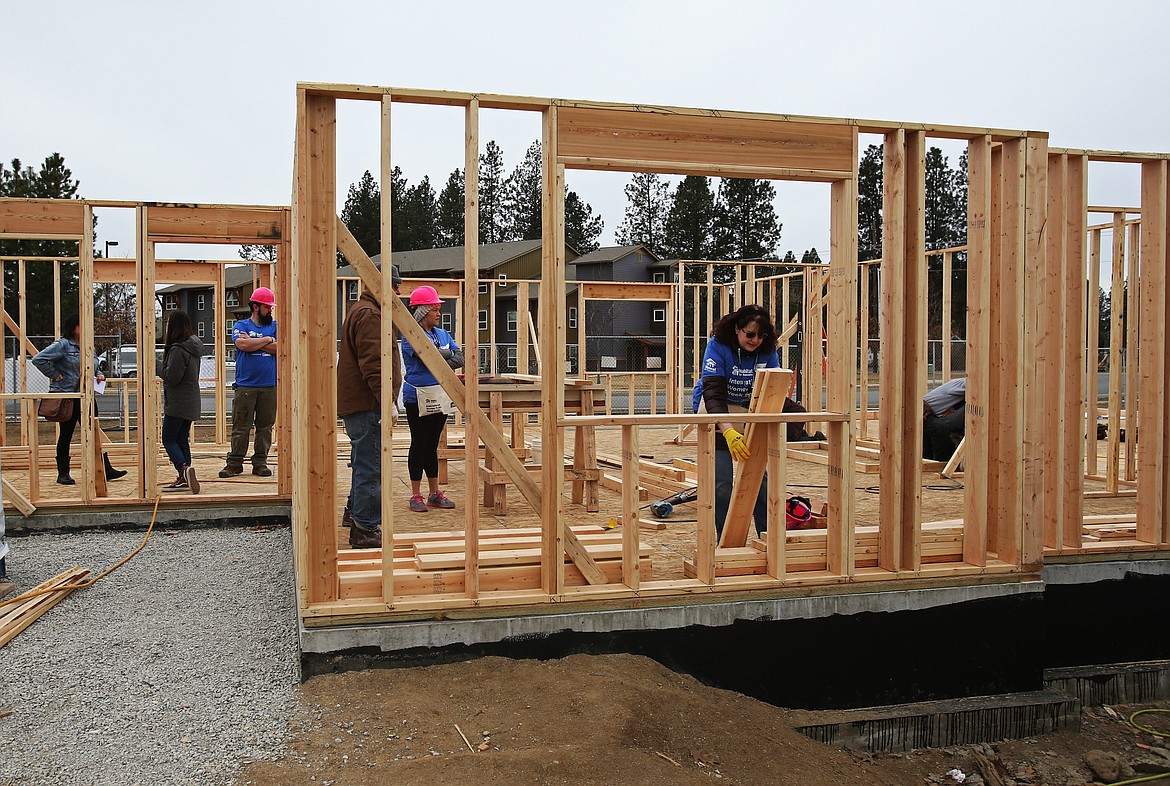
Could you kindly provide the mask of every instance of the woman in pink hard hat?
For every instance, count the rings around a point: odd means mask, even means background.
[[[438,487],[438,445],[446,420],[449,401],[442,392],[437,380],[404,336],[402,343],[402,354],[405,370],[403,396],[411,438],[408,456],[408,464],[412,493],[409,505],[413,512],[427,512],[429,508],[451,509],[456,506]],[[414,318],[451,369],[461,368],[464,363],[463,353],[449,332],[439,327],[441,301],[434,287],[424,285],[416,288],[411,295],[409,303]],[[421,494],[421,480],[426,474],[429,494],[425,497]]]
[[[266,287],[257,287],[249,297],[250,317],[235,322],[232,335],[236,350],[236,367],[233,387],[231,443],[225,466],[219,473],[220,478],[229,478],[242,473],[251,431],[255,425],[254,451],[251,459],[253,475],[268,477],[272,475],[268,462],[277,405],[276,379],[277,324],[273,317],[275,301],[272,291]]]

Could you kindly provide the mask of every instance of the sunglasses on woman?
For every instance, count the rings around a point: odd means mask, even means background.
[[[763,341],[766,337],[765,333],[754,331],[748,331],[742,328],[738,328],[744,335],[748,340],[755,339],[758,335]]]

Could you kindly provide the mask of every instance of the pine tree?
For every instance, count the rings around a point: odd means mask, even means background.
[[[670,197],[668,184],[660,180],[658,175],[653,173],[635,173],[624,189],[628,202],[623,219],[615,233],[615,240],[620,245],[643,245],[660,256],[665,234],[665,223],[670,210]]]
[[[581,199],[574,191],[567,191],[564,204],[565,226],[565,238],[567,244],[583,255],[599,248],[598,238],[605,227],[601,215],[594,216],[592,207]]]
[[[373,256],[380,253],[381,226],[380,222],[381,196],[379,185],[374,179],[369,170],[366,170],[358,182],[349,186],[347,197],[340,217],[368,256]]]
[[[464,245],[465,240],[465,178],[462,170],[457,168],[450,175],[438,198],[437,239],[440,246],[449,247]]]
[[[238,253],[241,259],[250,261],[269,262],[275,262],[277,257],[277,250],[275,246],[267,245],[260,245],[244,244],[240,248]]]
[[[956,215],[958,207],[958,198],[956,193],[959,177],[950,167],[940,148],[931,146],[926,154],[925,171],[925,223],[926,245],[928,250],[946,248],[956,245]]]
[[[965,245],[967,241],[968,179],[968,151],[964,147],[959,160],[959,169],[955,183],[955,190],[956,202],[954,210],[952,236],[956,245]]]
[[[497,243],[505,240],[505,220],[503,158],[502,151],[493,139],[488,142],[485,151],[479,158],[479,237],[481,243]]]
[[[400,244],[395,244],[395,249],[404,251],[435,248],[436,244],[436,235],[438,220],[438,206],[436,194],[430,184],[429,176],[424,176],[419,183],[408,188],[402,204],[401,219],[403,235]]]
[[[12,159],[10,171],[0,162],[0,197],[71,199],[78,198],[79,184],[59,153],[53,153],[45,158],[39,170],[23,165],[19,159]],[[61,326],[53,324],[54,281],[51,264],[34,264],[27,267],[25,292],[27,303],[41,306],[28,308],[26,326],[29,336],[57,336]],[[1,240],[0,255],[20,256],[71,257],[77,255],[78,243],[69,241]],[[61,314],[66,317],[78,311],[78,267],[76,263],[62,263],[61,267]],[[16,265],[5,265],[4,270],[4,304],[10,313],[16,313],[19,284]],[[134,331],[132,317],[129,332]]]
[[[684,178],[677,186],[666,221],[662,251],[669,258],[702,260],[712,258],[714,250],[715,197],[707,177],[691,175]]]
[[[822,264],[822,260],[814,246],[813,248],[806,250],[802,256],[801,261],[802,264]]]
[[[769,181],[749,178],[733,178],[721,180],[716,206],[715,233],[715,252],[720,258],[741,260],[774,258],[774,249],[780,238],[782,226],[778,221],[773,204],[776,189]]]
[[[883,159],[883,149],[881,145],[869,145],[865,151],[859,163],[858,192],[858,255],[859,261],[878,259],[882,256]]]
[[[407,181],[400,167],[396,166],[391,171],[391,242],[392,250],[403,250],[402,244],[405,237],[409,236],[410,230],[405,221],[403,210],[408,188]]]
[[[504,185],[505,239],[514,241],[540,239],[542,232],[542,161],[540,141],[534,141],[526,151],[524,158],[508,177]]]

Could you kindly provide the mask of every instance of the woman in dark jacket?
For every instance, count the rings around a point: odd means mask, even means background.
[[[80,320],[76,314],[65,319],[62,328],[62,337],[33,357],[32,362],[49,380],[51,393],[79,392],[80,388]],[[73,414],[70,420],[59,423],[58,439],[56,447],[57,483],[63,485],[75,485],[70,473],[70,446],[76,427],[80,420],[81,400],[76,400],[73,407]],[[107,480],[115,480],[126,475],[126,471],[113,468],[107,454],[103,453],[104,470]],[[104,381],[104,375],[97,371],[95,379],[99,382]],[[98,361],[96,357],[93,365],[96,372]],[[94,411],[95,418],[97,414],[95,400]]]
[[[189,440],[192,423],[200,417],[201,407],[199,384],[200,358],[203,353],[203,344],[194,333],[190,319],[184,311],[173,311],[168,319],[162,360],[157,361],[156,372],[164,381],[164,415],[162,427],[162,442],[170,459],[177,471],[176,481],[162,488],[163,492],[185,492],[197,494],[200,488],[193,466]]]
[[[750,403],[757,371],[780,367],[777,345],[778,335],[768,310],[754,304],[744,306],[720,319],[714,327],[703,357],[701,373],[693,391],[693,405],[696,413],[729,414],[735,412],[746,412]],[[739,425],[729,416],[727,421],[718,423],[715,443],[715,521],[717,536],[721,537],[730,502],[734,476],[733,460],[743,460],[751,456],[743,435],[735,426]],[[753,514],[757,530],[762,535],[767,529],[767,496],[765,480],[757,492]]]

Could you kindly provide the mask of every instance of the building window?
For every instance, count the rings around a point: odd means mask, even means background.
[[[229,319],[225,322],[225,326],[226,330],[225,335],[231,337],[234,327],[234,320]]]
[[[205,337],[205,325],[204,321],[199,321],[197,324],[197,333],[198,337],[203,338]]]
[[[504,283],[507,279],[507,277],[505,273],[500,273],[499,276],[499,280]]]
[[[658,323],[665,322],[665,309],[653,309],[653,322]]]
[[[569,307],[567,312],[568,326],[569,329],[573,329],[577,328],[577,307]]]
[[[517,348],[514,346],[506,348],[506,360],[505,367],[515,371],[517,363]]]
[[[652,281],[655,283],[665,283],[665,272],[657,271],[652,273]]]
[[[439,316],[441,317],[440,325],[444,330],[451,331],[453,324],[452,314],[447,313],[443,313]]]
[[[358,301],[359,293],[358,281],[347,281],[348,299],[351,301]]]
[[[507,325],[506,330],[513,333],[517,332],[517,328],[518,320],[516,311],[509,311],[507,314]]]
[[[238,293],[234,290],[229,290],[226,295],[226,305],[229,307],[236,307],[240,305]]]
[[[478,286],[478,290],[479,294],[488,294],[490,290],[490,284],[482,282]]]
[[[488,329],[488,318],[489,314],[488,310],[478,310],[478,328],[480,331],[484,331]]]
[[[176,310],[178,307],[177,297],[173,294],[169,294],[164,297],[164,310]]]
[[[196,298],[196,308],[199,312],[205,310],[205,294],[198,294]]]

